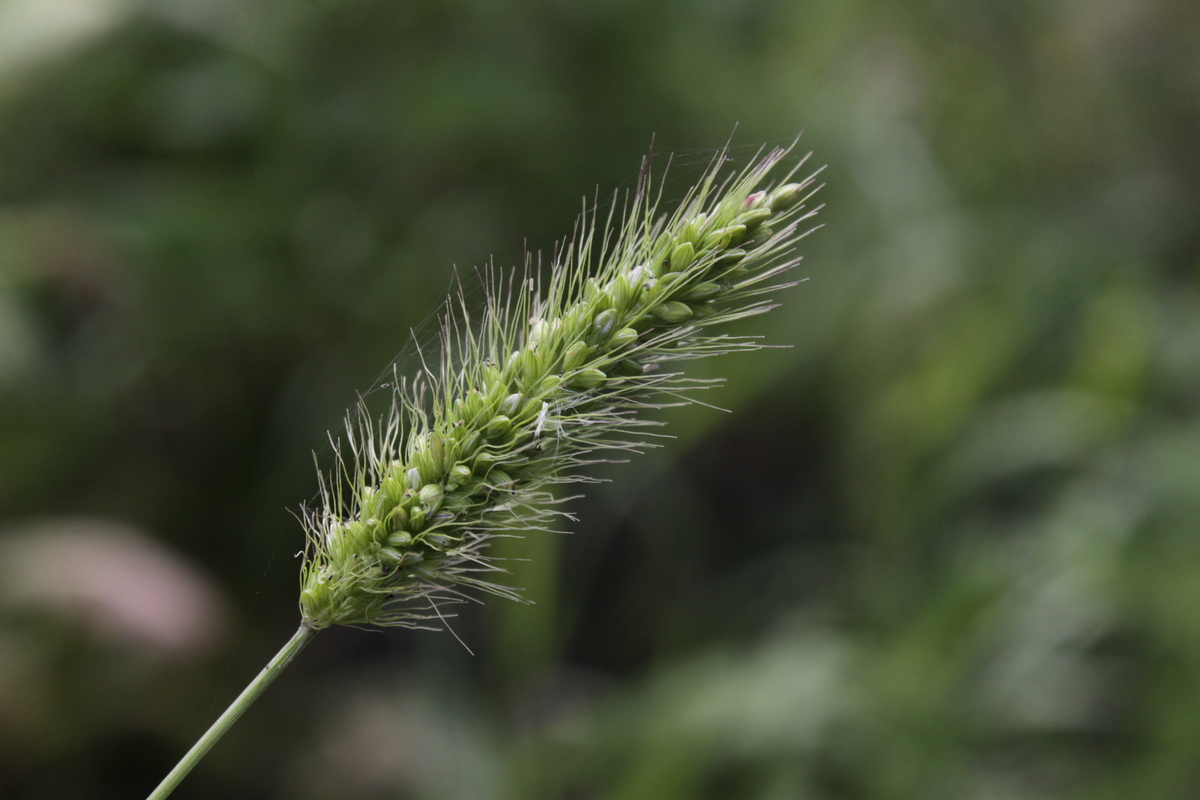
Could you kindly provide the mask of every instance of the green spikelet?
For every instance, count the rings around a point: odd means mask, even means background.
[[[721,179],[722,157],[671,216],[658,216],[647,171],[619,221],[616,201],[603,224],[585,212],[576,239],[562,249],[545,282],[531,277],[501,294],[501,281],[489,277],[489,302],[476,314],[460,302],[460,310],[443,320],[440,352],[412,379],[397,379],[392,414],[374,422],[362,405],[350,418],[338,468],[322,482],[323,507],[305,516],[309,539],[300,602],[305,627],[315,630],[336,624],[419,625],[438,616],[437,602],[478,590],[516,599],[517,593],[487,579],[499,569],[487,559],[487,542],[497,534],[546,529],[555,513],[553,486],[583,480],[577,469],[596,460],[598,451],[640,447],[649,421],[640,416],[659,397],[677,398],[703,385],[664,368],[672,362],[759,347],[754,341],[714,332],[714,326],[771,309],[763,293],[786,285],[776,279],[797,262],[790,252],[807,230],[799,226],[816,212],[805,208],[814,178],[788,183],[803,159],[773,187],[768,178],[788,151],[777,149],[741,173]]]

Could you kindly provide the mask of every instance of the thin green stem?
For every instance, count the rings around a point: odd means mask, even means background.
[[[312,639],[317,631],[303,624],[293,636],[193,746],[148,798],[148,800],[161,800],[169,795],[200,760]]]

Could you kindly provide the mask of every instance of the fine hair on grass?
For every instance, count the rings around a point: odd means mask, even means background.
[[[415,374],[394,376],[390,406],[379,420],[362,400],[347,416],[345,438],[335,445],[335,466],[321,477],[320,504],[301,514],[307,536],[300,595],[301,624],[297,632],[150,796],[164,798],[316,633],[332,625],[446,627],[441,605],[489,594],[519,600],[518,591],[503,584],[503,568],[488,557],[488,543],[496,537],[553,530],[564,499],[555,490],[559,485],[594,482],[587,465],[655,444],[657,422],[645,413],[667,404],[691,401],[691,394],[710,385],[674,369],[677,362],[761,348],[758,338],[723,333],[721,325],[774,308],[768,293],[792,285],[782,277],[799,262],[794,245],[808,233],[815,174],[793,182],[808,156],[781,168],[792,148],[776,148],[739,171],[728,172],[725,151],[670,213],[660,213],[662,182],[653,180],[647,158],[632,195],[616,196],[606,210],[586,210],[543,274],[532,260],[510,275],[488,267],[478,274],[486,292],[482,308],[472,307],[461,290],[442,317],[437,351],[419,352]]]

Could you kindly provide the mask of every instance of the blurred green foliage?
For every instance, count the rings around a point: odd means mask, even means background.
[[[292,630],[301,531],[288,513],[317,490],[312,464],[347,405],[418,335],[456,278],[492,256],[503,266],[568,234],[583,197],[629,188],[653,135],[657,166],[673,157],[666,195],[679,194],[731,134],[735,162],[796,135],[827,169],[825,228],[808,240],[803,284],[751,327],[785,348],[698,366],[730,382],[706,399],[734,410],[674,409],[667,448],[611,470],[612,482],[579,501],[576,534],[504,543],[535,606],[491,603],[454,621],[475,658],[445,634],[340,630],[324,634],[192,776],[176,796],[328,798],[1189,798],[1200,792],[1200,6],[1186,0],[923,1],[526,0],[0,0],[0,522],[0,797],[26,799],[135,797],[149,789]],[[163,639],[75,569],[79,529],[112,539],[111,558],[161,558],[210,586],[225,638]],[[168,589],[136,606],[170,611]]]

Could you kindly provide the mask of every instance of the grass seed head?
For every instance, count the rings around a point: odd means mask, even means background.
[[[723,178],[724,153],[672,214],[660,215],[648,168],[622,209],[615,200],[606,220],[585,211],[574,239],[561,248],[545,281],[527,275],[520,283],[484,274],[488,294],[484,309],[472,312],[460,296],[457,311],[443,318],[439,352],[411,379],[396,378],[391,413],[376,421],[362,404],[350,415],[335,471],[322,478],[322,507],[305,514],[308,539],[300,602],[305,625],[316,630],[335,624],[420,625],[440,617],[438,601],[462,599],[477,590],[519,600],[518,593],[490,579],[503,570],[488,559],[487,544],[496,536],[548,529],[557,514],[555,485],[591,480],[577,472],[607,450],[634,451],[647,446],[650,422],[640,415],[661,400],[675,401],[706,385],[663,368],[672,362],[758,348],[756,341],[714,331],[715,326],[772,308],[763,293],[787,285],[777,279],[799,261],[790,254],[816,210],[806,208],[815,176],[791,183],[802,159],[774,186],[769,179],[789,152],[777,148],[741,172]]]

